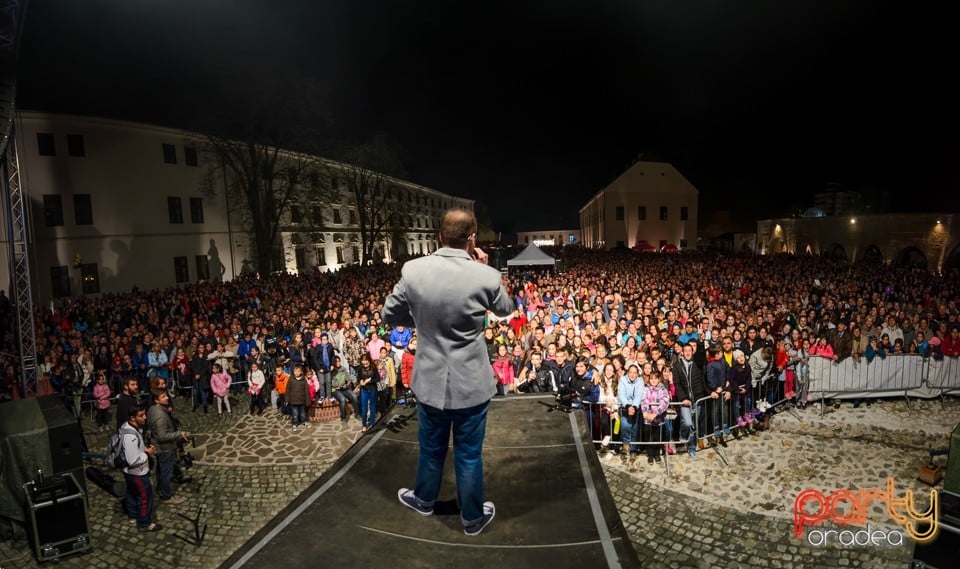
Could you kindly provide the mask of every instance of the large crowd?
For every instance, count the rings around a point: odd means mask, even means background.
[[[485,336],[501,396],[530,391],[572,392],[605,411],[589,414],[602,433],[623,419],[620,441],[641,441],[665,421],[668,404],[711,397],[730,404],[716,406],[718,428],[752,423],[763,398],[805,404],[806,364],[811,357],[868,359],[914,353],[937,358],[959,355],[958,283],[922,269],[830,260],[809,256],[737,256],[691,252],[664,254],[563,248],[549,251],[563,258],[564,272],[523,267],[504,277],[518,309],[506,319],[491,318]],[[75,401],[110,410],[128,378],[135,378],[140,391],[148,395],[158,381],[191,397],[193,411],[232,414],[230,395],[249,398],[249,413],[282,412],[293,427],[307,426],[306,409],[312,405],[338,404],[344,423],[356,416],[367,431],[397,397],[405,397],[416,354],[415,330],[388,329],[381,321],[382,303],[401,273],[397,263],[345,268],[334,273],[247,275],[230,281],[64,299],[36,311],[38,374],[42,385]],[[4,398],[17,398],[19,363],[11,347],[13,338],[9,301],[0,298],[0,325],[4,325],[0,389]],[[755,388],[773,376],[773,388],[758,396]],[[681,431],[697,420],[680,412]]]

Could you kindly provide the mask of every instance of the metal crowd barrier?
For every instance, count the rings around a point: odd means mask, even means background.
[[[937,390],[942,405],[946,395],[960,393],[960,358],[953,356],[946,356],[941,359],[928,358],[925,376],[927,386],[933,390]]]
[[[760,411],[756,402],[776,397],[778,386],[762,384],[744,394],[732,394],[729,400],[720,395],[715,399],[709,396],[693,401],[689,407],[689,424],[685,425],[687,412],[681,402],[671,402],[662,425],[654,427],[642,424],[644,419],[639,418],[641,425],[637,432],[639,440],[630,442],[630,446],[643,457],[643,450],[660,444],[665,472],[669,477],[671,465],[668,448],[676,448],[675,453],[687,452],[679,447],[693,443],[697,450],[711,449],[717,452],[723,463],[728,464],[724,449],[728,437],[737,438],[748,432],[755,432],[755,428],[769,412]],[[619,405],[611,406],[601,403],[585,403],[580,404],[591,430],[591,439],[601,452],[605,448],[622,452],[624,443],[621,437],[624,425]],[[619,431],[614,417],[620,415]],[[788,400],[772,401],[779,404]]]
[[[826,399],[858,399],[889,396],[903,396],[909,406],[911,396],[936,396],[936,393],[928,393],[927,383],[929,360],[918,355],[910,354],[890,355],[884,358],[876,357],[869,363],[865,357],[856,358],[852,357],[836,362],[830,359],[813,356],[810,360],[810,393],[819,394],[821,416],[824,411]]]

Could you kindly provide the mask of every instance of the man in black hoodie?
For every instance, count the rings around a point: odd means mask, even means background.
[[[695,414],[701,433],[705,428],[705,414],[701,406],[696,406],[696,401],[707,396],[708,392],[703,367],[694,360],[694,346],[688,343],[682,347],[681,357],[677,359],[673,366],[674,382],[676,389],[676,400],[681,402],[682,406],[679,410],[681,423],[680,430],[680,438],[688,437],[687,449],[691,457],[696,459],[696,444],[697,432],[694,428],[693,418]]]

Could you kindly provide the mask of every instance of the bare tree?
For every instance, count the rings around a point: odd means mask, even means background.
[[[202,188],[207,195],[219,194],[217,184],[223,184],[230,215],[242,226],[252,230],[257,271],[265,273],[282,269],[282,263],[275,253],[280,245],[280,233],[290,220],[295,208],[303,208],[307,204],[331,201],[330,192],[321,181],[321,163],[316,157],[282,150],[278,145],[260,144],[252,140],[236,140],[206,134],[204,141],[204,153],[210,166]],[[307,232],[318,229],[322,221],[315,216],[302,216],[298,230]]]
[[[325,150],[321,145],[330,123],[324,112],[325,89],[292,73],[278,71],[275,77],[245,86],[244,96],[237,96],[235,86],[224,87],[218,98],[220,106],[200,114],[192,130],[203,133],[197,141],[208,169],[201,188],[204,194],[212,198],[225,192],[228,212],[240,230],[251,231],[256,270],[262,273],[283,269],[282,256],[276,254],[281,245],[280,233],[291,229],[310,233],[323,224],[317,217],[307,215],[290,227],[291,218],[298,206],[303,212],[308,204],[329,202],[332,196],[321,181],[322,167],[319,156]]]
[[[369,142],[347,147],[336,154],[340,162],[327,162],[325,179],[327,190],[341,192],[356,210],[361,246],[361,265],[372,258],[375,245],[389,236],[395,238],[410,226],[405,224],[411,210],[410,199],[404,199],[402,187],[398,179],[405,175],[400,158],[400,150],[389,142],[385,135],[379,134]]]

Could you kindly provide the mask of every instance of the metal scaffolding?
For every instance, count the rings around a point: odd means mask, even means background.
[[[36,336],[29,262],[28,227],[26,216],[28,207],[25,203],[19,176],[19,164],[16,142],[11,128],[10,138],[7,143],[3,171],[5,186],[4,198],[7,215],[7,227],[9,239],[9,256],[11,268],[11,300],[15,308],[21,366],[21,384],[23,397],[30,397],[38,395]]]
[[[38,395],[36,344],[28,243],[29,227],[28,223],[29,205],[25,200],[20,181],[18,156],[14,130],[17,67],[22,26],[26,10],[26,0],[0,0],[0,152],[2,156],[3,200],[9,251],[11,283],[10,294],[13,304],[20,359],[22,396],[29,397]]]

